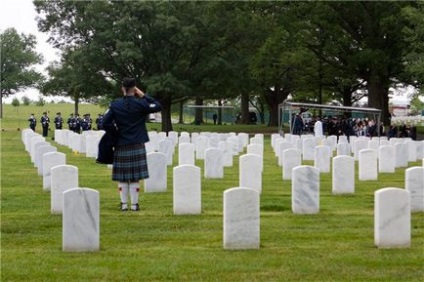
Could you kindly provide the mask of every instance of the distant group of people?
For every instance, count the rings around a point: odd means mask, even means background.
[[[84,131],[92,130],[92,119],[89,113],[84,114],[82,118],[77,114],[71,113],[69,118],[67,120],[68,129],[76,133],[80,133]],[[50,119],[47,114],[48,113],[44,111],[40,121],[42,128],[42,135],[47,138],[50,125]],[[59,130],[63,128],[63,123],[65,122],[59,111],[53,121],[55,126],[55,129]],[[34,114],[31,114],[28,120],[29,122],[29,127],[34,131],[36,130],[37,120]],[[103,129],[103,114],[99,114],[95,121],[98,131]]]
[[[386,132],[383,122],[378,123],[373,119],[361,118],[334,117],[324,117],[322,120],[320,116],[312,116],[309,121],[305,122],[300,114],[293,114],[291,121],[292,127],[291,126],[292,134],[296,135],[309,134],[323,134],[341,136],[341,135],[348,136],[366,136],[371,137],[380,135],[381,136],[398,137],[399,135],[389,130],[390,134]],[[399,136],[401,137],[410,137],[404,130],[404,133]]]
[[[416,140],[417,136],[417,130],[416,126],[411,126],[404,124],[403,124],[399,126],[393,125],[392,124],[388,130],[387,135],[387,136],[389,139],[394,137],[399,138],[404,138],[408,137],[412,139],[412,140]]]

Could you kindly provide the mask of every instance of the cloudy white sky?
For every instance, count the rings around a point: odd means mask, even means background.
[[[56,50],[47,43],[48,35],[38,31],[36,19],[37,14],[32,0],[0,0],[0,30],[3,31],[8,28],[12,27],[16,29],[18,33],[31,34],[36,35],[38,44],[36,50],[37,52],[42,54],[44,58],[44,63],[36,68],[40,70],[44,70],[48,63],[59,59],[59,57]],[[38,100],[40,93],[34,89],[29,89],[23,92],[18,93],[12,97],[5,99],[6,103],[10,102],[13,97],[21,98],[26,96],[33,100]]]
[[[38,31],[36,19],[37,15],[33,4],[33,0],[0,0],[0,30],[2,31],[10,27],[14,27],[19,33],[32,34],[36,36],[38,43],[36,51],[44,56],[44,63],[37,67],[41,72],[48,64],[50,62],[58,60],[59,56],[56,49],[52,48],[47,42],[48,35]],[[414,89],[408,88],[394,92],[397,94],[391,100],[397,104],[400,103],[408,103],[409,99],[407,98],[408,94]],[[20,99],[24,96],[26,96],[32,100],[38,100],[40,93],[34,89],[30,89],[13,96]],[[13,97],[9,97],[8,99],[5,99],[6,103],[10,103]]]

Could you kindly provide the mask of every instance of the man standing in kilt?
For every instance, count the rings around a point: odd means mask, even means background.
[[[116,138],[116,144],[114,152],[113,168],[112,173],[112,180],[117,181],[121,200],[120,207],[121,211],[128,211],[128,205],[127,203],[128,193],[130,193],[131,205],[131,210],[135,211],[139,211],[138,197],[139,193],[139,180],[149,178],[146,155],[145,143],[149,141],[146,125],[146,121],[151,113],[157,112],[161,110],[161,105],[154,99],[144,94],[141,90],[136,87],[136,82],[134,78],[124,78],[122,85],[123,97],[112,102],[108,110],[103,119],[103,126],[106,132]]]

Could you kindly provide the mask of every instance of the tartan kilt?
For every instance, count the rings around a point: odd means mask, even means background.
[[[142,179],[145,179],[149,177],[146,155],[146,150],[144,144],[137,144],[133,145],[129,145],[119,146],[115,147],[112,174],[112,180],[122,182],[136,182]]]

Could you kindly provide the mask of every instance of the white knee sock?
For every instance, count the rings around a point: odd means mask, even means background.
[[[129,186],[128,182],[119,182],[118,185],[120,195],[121,203],[127,203],[128,197]]]
[[[132,205],[138,204],[139,190],[139,182],[130,182],[129,185],[130,194],[131,202]]]

